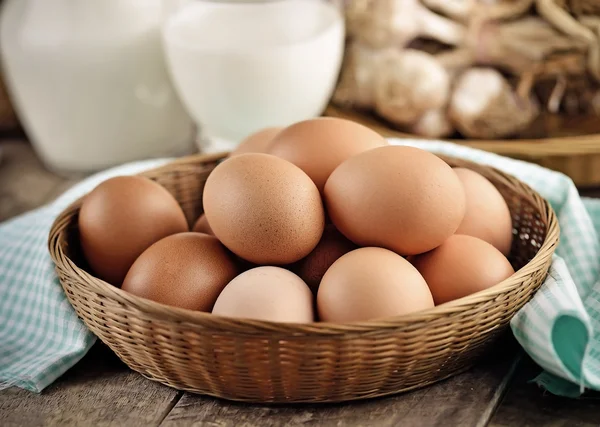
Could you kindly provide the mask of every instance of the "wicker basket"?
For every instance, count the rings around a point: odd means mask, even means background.
[[[209,314],[170,307],[133,296],[88,274],[78,243],[77,218],[81,200],[68,207],[55,221],[49,236],[49,249],[68,299],[87,326],[129,366],[147,377],[177,389],[234,400],[258,402],[336,402],[387,395],[425,386],[468,369],[504,330],[514,313],[527,302],[545,279],[559,235],[557,219],[547,202],[523,183],[496,170],[460,160],[445,158],[448,163],[473,168],[489,178],[499,189],[509,204],[513,217],[516,235],[510,260],[518,271],[511,277],[489,290],[412,315],[375,321],[346,324],[317,323],[309,324],[287,324],[223,318]],[[164,185],[179,201],[190,223],[202,212],[201,197],[205,180],[222,156],[196,156],[183,159],[143,174]]]

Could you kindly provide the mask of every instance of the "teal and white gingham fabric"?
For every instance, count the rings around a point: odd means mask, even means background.
[[[97,339],[79,319],[67,299],[59,283],[47,247],[48,234],[55,218],[72,202],[92,189],[98,184],[112,176],[132,174],[163,164],[166,160],[151,160],[122,166],[96,175],[80,183],[65,193],[51,204],[0,224],[0,389],[12,386],[17,386],[38,393],[53,382],[84,356]]]
[[[548,199],[559,216],[561,239],[548,278],[538,293],[511,321],[511,327],[519,343],[545,371],[535,380],[552,393],[567,396],[577,396],[586,388],[600,390],[600,201],[580,198],[574,185],[568,177],[531,164],[444,142],[391,139],[390,143],[411,145],[437,153],[460,157],[499,168],[526,182]],[[0,387],[15,385],[38,393],[84,356],[96,339],[79,320],[63,294],[46,247],[47,235],[54,218],[71,202],[110,176],[137,173],[165,162],[155,160],[126,165],[104,172],[82,182],[49,205],[0,225]]]

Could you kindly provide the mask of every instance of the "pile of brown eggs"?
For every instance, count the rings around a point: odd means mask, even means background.
[[[80,244],[92,272],[100,278],[131,293],[163,304],[225,316],[283,322],[352,322],[404,315],[451,301],[495,285],[515,272],[506,258],[512,243],[511,214],[502,196],[490,181],[472,170],[451,167],[436,155],[416,148],[391,145],[377,133],[352,121],[330,118],[319,118],[300,122],[283,129],[266,129],[250,136],[209,174],[203,193],[204,212],[190,231],[181,207],[167,190],[146,177],[118,177],[106,180],[85,197],[79,215]]]

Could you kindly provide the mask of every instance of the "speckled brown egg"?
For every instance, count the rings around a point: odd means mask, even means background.
[[[514,273],[512,266],[503,254],[490,244],[477,238],[465,235],[453,235],[439,247],[427,253],[416,256],[411,259],[412,263],[422,275],[430,288],[436,305],[457,299],[489,288],[499,283]]]
[[[150,247],[135,261],[124,280],[122,289],[135,295],[164,304],[182,308],[207,312],[211,311],[218,296],[227,284],[237,275],[239,270],[224,247],[215,237],[200,233],[186,232],[167,237],[157,242]]]
[[[466,197],[466,210],[464,218],[455,234],[464,234],[479,238],[491,244],[505,255],[510,253],[513,236],[511,215],[507,204],[498,189],[488,180],[480,174],[472,170],[464,168],[453,168],[463,185]]]
[[[335,227],[357,245],[383,247],[403,255],[419,254],[437,247],[456,231],[464,216],[465,208],[465,195],[461,182],[451,167],[438,157],[424,150],[405,146],[386,146],[364,152],[345,161],[334,171],[326,184],[324,194],[328,213]]]
[[[232,157],[219,164],[208,177],[204,188],[203,201],[206,217],[215,235],[224,245],[241,258],[259,265],[281,265],[295,262],[309,254],[317,245],[322,235],[324,227],[324,210],[318,190],[310,178],[298,167],[284,160],[271,155],[258,153],[248,153]]]
[[[316,295],[320,281],[325,273],[333,263],[343,255],[357,248],[357,246],[340,233],[332,224],[326,224],[323,235],[320,241],[313,251],[306,257],[294,264],[291,268],[299,277],[303,279]]]
[[[188,225],[184,213],[173,196],[163,187],[148,178],[137,176],[122,176],[109,179],[100,184],[84,198],[78,220],[81,245],[86,259],[94,273],[100,278],[116,286],[120,286],[128,270],[139,255],[151,245],[164,237],[177,233],[188,231]]]
[[[369,247],[356,249],[340,257],[326,272],[320,284],[317,296],[317,307],[320,320],[330,322],[342,322],[363,321],[403,315],[434,307],[433,299],[425,281],[418,271],[405,259],[393,252],[382,248]]]
[[[279,322],[308,323],[314,320],[313,296],[309,288],[297,275],[283,268],[271,266],[262,266],[247,271],[234,278],[225,288],[219,296],[214,306],[212,313],[220,316]]]
[[[302,169],[315,183],[321,193],[328,178],[335,168],[347,159],[355,155],[373,148],[384,146],[388,144],[384,138],[374,131],[365,126],[349,120],[329,117],[320,117],[299,122],[287,127],[277,134],[273,140],[268,152],[293,163]]]
[[[283,128],[279,127],[269,127],[253,133],[240,142],[240,143],[229,155],[233,156],[246,153],[267,153],[274,137]]]
[[[192,229],[192,231],[212,235],[214,235],[210,226],[204,214],[202,214],[196,221]]]

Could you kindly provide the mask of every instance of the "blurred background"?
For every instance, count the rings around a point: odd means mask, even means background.
[[[544,2],[529,0],[105,0],[0,0],[0,213],[8,218],[17,191],[19,197],[50,186],[56,193],[83,176],[120,164],[145,159],[232,150],[246,135],[268,126],[282,126],[323,114],[359,121],[388,137],[440,138],[537,163],[569,175],[581,189],[600,186],[600,142],[597,116],[600,109],[600,5],[592,1]]]

